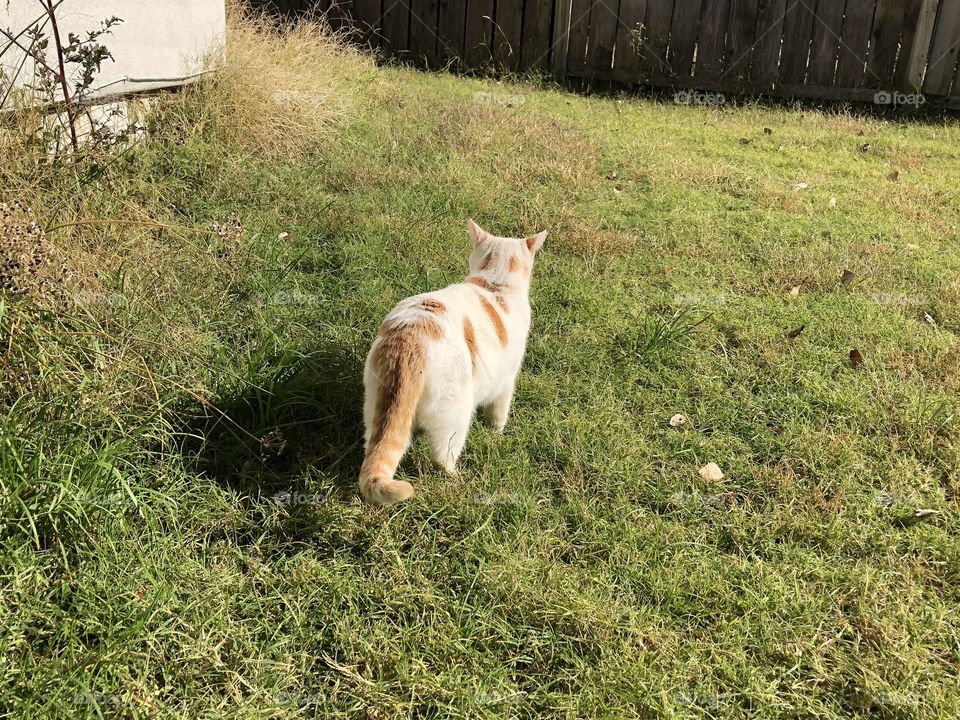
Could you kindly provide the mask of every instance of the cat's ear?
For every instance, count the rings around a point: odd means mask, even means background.
[[[484,230],[471,219],[468,222],[468,230],[470,235],[473,240],[475,247],[480,245],[483,241],[489,237],[489,233]]]
[[[524,239],[531,255],[535,254],[540,249],[548,235],[548,231],[546,230]]]
[[[472,239],[475,247],[480,245],[483,241],[489,237],[489,234],[478,225],[473,219],[468,219],[468,229],[470,236]]]

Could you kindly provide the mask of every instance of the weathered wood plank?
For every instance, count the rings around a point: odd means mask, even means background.
[[[558,82],[563,82],[567,79],[569,38],[571,18],[571,8],[573,0],[555,0],[555,14],[552,27],[551,69],[554,79]]]
[[[836,86],[841,87],[863,87],[865,79],[865,70],[873,18],[876,10],[877,0],[847,0],[847,4],[841,32],[842,43],[840,44]]]
[[[523,8],[523,0],[497,0],[494,18],[494,60],[498,66],[511,72],[519,70],[520,60]]]
[[[384,0],[383,29],[383,39],[381,45],[392,53],[399,55],[405,55],[409,48],[409,37],[408,30],[410,9],[408,5],[408,0]]]
[[[784,18],[783,43],[779,73],[779,80],[781,84],[799,85],[804,83],[807,73],[807,65],[814,20],[814,14],[811,4],[814,0],[789,0]]]
[[[957,41],[960,36],[960,2],[941,2],[934,33],[929,62],[926,72],[923,91],[925,94],[944,95],[948,94],[954,77],[954,70],[957,65],[958,50],[960,46]]]
[[[901,43],[901,47],[894,76],[894,85],[896,89],[908,93],[920,92],[923,75],[928,60],[937,10],[940,0],[910,0],[906,13],[905,28]]]
[[[703,0],[675,0],[670,35],[670,62],[671,74],[676,77],[689,77],[691,73],[695,47],[700,26],[700,18]]]
[[[438,0],[409,0],[410,8],[410,18],[409,59],[419,66],[431,66],[435,61],[437,49],[438,27]]]
[[[646,18],[644,22],[646,40],[643,45],[643,51],[641,55],[641,65],[653,80],[660,83],[667,82],[673,75],[668,59],[668,51],[673,10],[674,0],[650,0],[647,4]]]
[[[626,83],[638,83],[642,82],[641,69],[641,46],[644,41],[643,24],[646,12],[647,0],[621,0],[617,33],[613,72],[612,76],[615,81]]]
[[[328,22],[332,30],[336,31],[345,30],[351,30],[354,26],[354,20],[355,4],[354,0],[332,0],[326,9],[326,14]]]
[[[694,71],[694,77],[706,81],[714,80],[722,76],[723,72],[722,64],[725,50],[725,35],[729,6],[729,0],[704,0]]]
[[[891,90],[893,86],[893,72],[903,27],[905,8],[905,0],[878,0],[871,39],[871,51],[867,60],[866,87],[884,90]]]
[[[733,83],[733,88],[748,83],[754,48],[753,44],[757,23],[758,0],[731,0],[730,12],[725,54],[726,58],[723,76]]]
[[[571,7],[571,17],[568,36],[567,65],[567,73],[581,78],[587,75],[586,55],[590,16],[594,0],[573,0]]]
[[[807,78],[807,84],[829,87],[833,85],[840,42],[840,36],[844,7],[842,0],[821,0],[817,3],[810,50],[810,57]]]
[[[756,36],[751,73],[752,84],[763,92],[769,92],[777,82],[781,48],[781,42],[783,38],[783,23],[788,0],[759,0]]]
[[[951,96],[956,99],[956,102],[952,102],[949,106],[953,108],[960,107],[960,64],[959,62],[955,72],[953,86],[952,84]]]
[[[486,67],[492,60],[492,30],[493,0],[468,0],[465,31],[464,50],[464,59],[467,66],[476,69]]]
[[[612,74],[613,57],[617,31],[619,4],[619,0],[595,0],[591,13],[590,23],[588,35],[587,72],[593,77],[603,79],[610,79]]]
[[[437,65],[449,65],[458,66],[463,63],[467,4],[467,0],[440,0],[438,11],[439,15],[438,26],[437,57]]]
[[[551,45],[551,23],[554,4],[552,0],[526,0],[524,7],[523,27],[520,60],[520,69],[524,71],[534,70],[545,71],[549,69]]]
[[[380,41],[380,26],[382,7],[381,0],[355,0],[356,37],[358,42],[371,48],[378,48]]]

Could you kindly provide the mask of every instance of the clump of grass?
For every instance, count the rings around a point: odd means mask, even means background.
[[[669,351],[683,349],[690,341],[693,330],[708,320],[708,316],[700,315],[687,307],[676,312],[667,319],[657,315],[646,315],[640,322],[637,328],[619,337],[616,344],[620,351],[635,360],[644,361],[656,360]]]
[[[247,148],[268,159],[288,158],[316,147],[357,110],[368,94],[365,86],[377,79],[373,61],[339,40],[320,17],[286,26],[240,2],[229,2],[226,47],[211,58],[216,69],[205,81],[187,91],[183,98],[186,106],[195,108],[199,101],[204,111],[195,118],[197,131],[216,129],[219,141]]]

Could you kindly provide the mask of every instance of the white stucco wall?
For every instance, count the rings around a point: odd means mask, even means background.
[[[113,28],[112,34],[104,36],[100,40],[113,54],[115,62],[106,62],[96,80],[96,87],[102,96],[179,84],[182,79],[194,76],[203,69],[202,59],[210,50],[223,46],[225,31],[224,0],[65,0],[56,11],[63,43],[71,31],[85,38],[86,31],[98,28],[101,21],[111,16],[118,16],[123,22]],[[44,15],[39,0],[0,0],[0,28],[18,33]],[[0,58],[0,64],[9,76],[22,58],[22,53],[15,54],[15,48]],[[0,51],[7,43],[6,38],[0,36]]]

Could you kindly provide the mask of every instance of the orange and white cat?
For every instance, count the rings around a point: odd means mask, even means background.
[[[488,421],[500,432],[505,426],[530,327],[529,287],[534,258],[547,236],[546,231],[522,239],[491,236],[471,220],[467,225],[474,245],[469,261],[470,274],[463,282],[402,300],[386,317],[367,357],[364,374],[365,396],[364,414],[366,451],[360,474],[360,492],[371,504],[382,505],[408,500],[415,491],[410,483],[392,478],[416,428],[424,431],[434,463],[449,474],[456,474],[456,462],[463,449],[475,409],[483,407]]]

